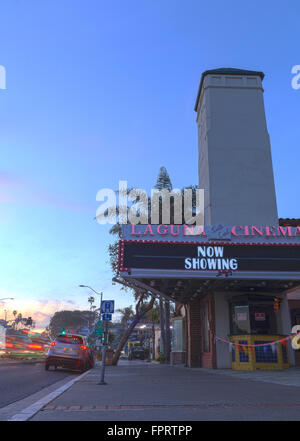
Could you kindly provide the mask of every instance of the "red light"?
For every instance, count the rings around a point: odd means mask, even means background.
[[[84,345],[79,346],[84,350],[87,350],[87,347]]]
[[[28,347],[30,349],[37,349],[41,350],[42,348],[42,346],[40,345],[33,344],[29,344]]]
[[[57,345],[57,342],[52,342],[50,346],[54,346]]]
[[[6,343],[6,345],[4,345],[8,348],[12,348],[15,346],[11,343]]]

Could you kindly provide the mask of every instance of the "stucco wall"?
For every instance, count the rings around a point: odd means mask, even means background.
[[[249,224],[278,225],[278,220],[269,135],[267,130],[264,106],[262,85],[259,77],[221,75],[217,76],[207,75],[204,80],[197,113],[199,152],[199,186],[205,189],[205,224],[209,225],[221,222],[230,225],[245,225]]]
[[[229,310],[227,297],[226,293],[220,292],[214,293],[215,311],[215,322],[216,336],[228,339],[230,333]],[[231,368],[231,359],[229,349],[229,345],[221,342],[216,342],[216,356],[217,368]]]

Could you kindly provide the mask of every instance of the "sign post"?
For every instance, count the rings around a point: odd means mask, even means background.
[[[102,347],[102,358],[101,375],[100,382],[97,384],[101,385],[105,385],[108,384],[104,381],[105,371],[105,361],[108,342],[108,321],[111,321],[112,317],[112,313],[114,313],[114,301],[102,301],[101,304],[102,321],[104,322],[104,343]]]

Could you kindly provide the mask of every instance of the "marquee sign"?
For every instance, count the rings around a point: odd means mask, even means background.
[[[168,242],[191,242],[196,243],[214,241],[224,241],[237,244],[240,243],[257,243],[300,244],[300,226],[295,227],[287,226],[274,226],[270,225],[262,226],[260,225],[228,226],[222,223],[210,226],[178,225],[136,225],[130,224],[122,225],[121,230],[121,238],[124,240],[130,240]]]
[[[119,265],[120,271],[124,271],[128,269],[152,269],[198,271],[253,271],[300,272],[300,244],[295,244],[291,246],[282,244],[237,244],[224,242],[190,243],[173,243],[138,241],[120,241],[120,246]]]

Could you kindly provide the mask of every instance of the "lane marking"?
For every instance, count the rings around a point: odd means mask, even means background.
[[[26,421],[29,419],[51,401],[56,398],[68,389],[75,383],[87,375],[91,371],[89,370],[75,378],[65,384],[36,402],[29,406],[23,409],[23,410],[9,418],[7,421]]]
[[[110,410],[119,411],[131,411],[153,409],[185,409],[183,408],[192,409],[210,409],[214,408],[219,409],[229,408],[233,408],[272,407],[300,407],[300,403],[232,403],[218,403],[214,404],[205,404],[199,405],[195,404],[187,405],[183,404],[173,405],[118,405],[86,406],[79,405],[65,406],[60,405],[56,406],[47,406],[41,411],[55,411],[59,410],[75,412],[82,411],[112,411]]]

